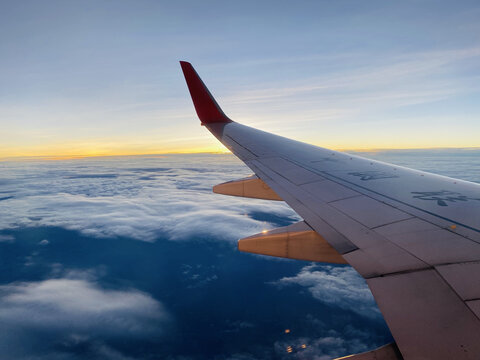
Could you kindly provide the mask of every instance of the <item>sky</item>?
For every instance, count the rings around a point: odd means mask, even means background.
[[[480,4],[476,1],[352,1],[181,1],[27,1],[0,1],[0,158],[23,156],[73,157],[78,156],[146,154],[176,152],[221,152],[226,150],[199,125],[178,62],[183,59],[192,63],[228,116],[236,121],[284,136],[334,149],[480,147],[480,120]]]

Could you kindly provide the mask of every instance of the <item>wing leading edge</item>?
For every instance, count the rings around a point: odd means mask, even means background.
[[[310,145],[254,129],[235,122],[226,117],[190,64],[182,62],[182,68],[198,115],[203,125],[250,168],[278,197],[282,199],[304,219],[304,226],[318,234],[317,244],[325,240],[333,259],[343,258],[365,278],[390,329],[403,358],[408,359],[478,359],[480,352],[480,185],[414,170]],[[267,239],[278,241],[269,247],[258,235],[248,241],[249,246],[263,246],[277,257],[279,240],[288,247],[290,236],[288,231],[278,231]]]

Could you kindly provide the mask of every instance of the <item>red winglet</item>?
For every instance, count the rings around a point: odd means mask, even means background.
[[[202,123],[202,124],[217,123],[226,123],[233,121],[227,117],[221,109],[195,70],[190,63],[182,61],[180,62],[190,93],[192,99],[198,116]]]

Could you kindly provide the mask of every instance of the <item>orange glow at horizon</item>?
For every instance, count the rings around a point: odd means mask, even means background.
[[[174,154],[190,154],[201,153],[224,154],[231,152],[215,139],[212,139],[212,144],[205,142],[190,145],[182,144],[182,146],[164,146],[160,145],[152,146],[139,146],[136,144],[127,144],[124,142],[104,142],[68,144],[54,144],[42,146],[8,147],[0,145],[0,160],[20,158],[41,158],[47,160],[59,160],[76,159],[94,157],[121,156],[155,155]]]
[[[121,151],[89,149],[82,151],[37,151],[33,152],[27,151],[4,151],[0,152],[0,161],[20,159],[26,158],[30,159],[55,160],[68,160],[98,157],[133,156],[147,156],[177,154],[231,154],[231,151],[221,146],[211,146],[205,147],[179,149],[168,151],[161,149],[157,151],[153,150],[148,150],[128,151],[128,149]],[[348,151],[373,152],[393,150],[418,150],[458,148],[464,148],[462,147],[407,147],[403,148],[399,147],[391,148],[332,148],[332,150],[350,152]],[[465,147],[465,149],[471,148],[474,149],[479,147]]]
[[[52,160],[76,159],[80,158],[110,156],[129,156],[142,155],[165,154],[209,153],[226,154],[231,152],[211,135],[186,137],[166,137],[158,138],[138,136],[134,138],[123,137],[109,138],[85,139],[68,142],[30,142],[24,141],[24,144],[12,143],[6,143],[0,144],[0,160],[20,158],[40,158]],[[408,140],[390,141],[379,136],[377,143],[373,143],[359,139],[349,138],[345,139],[321,140],[317,138],[307,137],[300,138],[294,134],[290,135],[283,133],[282,135],[308,143],[323,147],[341,151],[359,151],[370,152],[397,149],[423,149],[446,148],[475,148],[474,143],[464,145],[455,143],[430,143]],[[346,142],[339,146],[341,140]],[[279,131],[272,130],[273,133],[279,133]]]
[[[84,148],[66,149],[56,148],[32,151],[20,149],[0,149],[0,161],[8,159],[33,158],[41,158],[45,160],[60,160],[77,159],[95,157],[134,156],[149,155],[186,154],[197,154],[201,153],[218,154],[229,154],[232,152],[220,144],[217,146],[193,147],[178,149],[167,150],[162,148],[132,149],[127,148],[123,150],[117,149],[93,148]],[[437,147],[393,147],[389,148],[385,147],[333,148],[332,146],[331,150],[344,151],[375,152],[379,151],[396,150],[440,149],[455,148],[479,148],[477,147],[457,147],[453,146]]]

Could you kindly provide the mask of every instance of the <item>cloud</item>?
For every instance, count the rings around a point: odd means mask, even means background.
[[[362,147],[391,147],[476,146],[475,139],[465,139],[453,143],[441,129],[451,129],[452,117],[449,104],[434,107],[436,102],[457,101],[458,97],[469,99],[478,91],[479,85],[467,70],[458,70],[471,68],[480,58],[480,46],[453,49],[394,53],[367,54],[363,53],[348,54],[340,64],[336,59],[312,61],[299,59],[300,67],[313,70],[299,72],[293,80],[289,77],[270,77],[264,81],[235,88],[222,100],[225,109],[229,109],[231,116],[249,125],[282,135],[322,146],[339,148]],[[419,131],[417,118],[421,118],[422,131],[434,131],[435,144],[425,144],[425,139],[415,137],[401,144],[388,133],[394,128],[402,130],[407,122]],[[376,128],[376,124],[382,125],[376,131],[386,130],[378,136],[368,131],[361,135],[361,142],[345,133],[346,127],[358,137],[359,132],[351,129]],[[457,126],[472,127],[474,120],[467,115],[460,115]],[[448,122],[443,126],[438,126],[438,117],[443,117]],[[305,128],[317,132],[316,136],[305,134]],[[323,75],[316,72],[317,68],[325,68]],[[430,111],[418,111],[419,106]],[[331,63],[339,64],[332,70]],[[329,137],[335,136],[335,141]]]
[[[15,241],[15,237],[11,235],[0,235],[0,243],[11,243]]]
[[[214,281],[218,280],[218,276],[215,272],[215,266],[202,266],[200,263],[194,266],[187,264],[182,264],[182,273],[184,277],[183,281],[187,283],[187,288],[191,289],[196,288],[202,287]]]
[[[285,277],[273,283],[277,286],[283,286],[298,285],[307,288],[313,297],[326,304],[354,312],[362,316],[373,318],[380,317],[380,313],[369,289],[364,280],[354,269],[350,267],[323,265],[307,265],[298,274],[292,277]]]
[[[166,320],[168,316],[162,305],[157,301],[147,294],[134,290],[117,290],[103,289],[97,284],[84,279],[60,278],[34,282],[16,283],[0,286],[0,318],[2,323],[15,327],[44,327],[50,330],[55,329],[72,332],[78,332],[88,334],[122,336],[133,336],[158,331],[158,325]]]
[[[15,198],[5,200],[5,206],[0,207],[0,229],[34,226],[57,226],[80,231],[87,235],[99,237],[128,237],[152,242],[160,237],[178,240],[206,238],[234,241],[241,237],[253,234],[271,226],[247,214],[259,211],[283,219],[288,218],[292,221],[299,218],[288,206],[283,203],[223,196],[211,193],[212,186],[221,182],[243,177],[251,172],[231,156],[187,156],[173,155],[161,158],[131,157],[104,159],[100,161],[92,159],[71,161],[30,162],[27,174],[13,163],[5,163],[5,171],[1,174],[7,179],[16,179],[15,183],[5,185],[15,192]]]
[[[4,186],[15,192],[15,198],[4,201],[6,207],[0,207],[0,228],[16,228],[42,226],[56,226],[75,230],[97,237],[130,237],[141,240],[169,239],[179,241],[232,241],[270,227],[286,225],[299,218],[284,203],[231,197],[214,194],[210,190],[214,184],[248,175],[249,171],[231,156],[174,155],[161,158],[138,157],[32,162],[28,164],[3,163],[2,176],[5,180],[16,179],[12,184],[6,181]],[[36,274],[33,281],[14,282],[0,286],[0,336],[0,351],[8,359],[41,359],[75,359],[87,358],[126,359],[145,355],[135,349],[157,349],[158,339],[177,338],[175,324],[161,302],[149,295],[136,289],[107,285],[99,280],[99,271],[65,272],[60,264],[52,264],[51,279],[39,281]],[[284,278],[277,281],[278,286],[304,286],[317,298],[322,291],[331,295],[324,302],[332,306],[342,306],[332,300],[336,295],[345,308],[358,307],[358,302],[369,311],[370,304],[363,299],[356,276],[332,268],[311,266],[304,268],[297,276]],[[198,264],[188,263],[180,267],[181,275],[176,286],[189,292],[211,293],[208,288],[221,286],[219,269],[210,264],[204,266],[200,258]],[[234,348],[224,356],[234,359],[267,358],[272,355],[275,338],[266,345],[256,345],[244,352],[243,348]],[[34,250],[26,259],[29,264],[41,263],[43,254],[56,250],[56,239],[40,233],[34,244]],[[248,334],[259,330],[260,326],[248,318],[239,322],[226,324],[226,334]],[[339,276],[357,296],[356,302],[340,291],[342,284],[332,281],[329,289],[322,288],[319,273],[333,277]],[[342,337],[337,334],[319,332],[311,335],[321,338]],[[170,296],[183,296],[174,288],[166,288]],[[128,340],[134,341],[133,345],[123,348],[119,345]],[[45,248],[38,245],[42,239],[51,242]],[[128,279],[114,279],[115,284],[124,284]],[[115,176],[85,176],[90,174],[115,174]],[[103,271],[110,273],[109,263]],[[343,349],[342,344],[338,342],[336,348]],[[357,317],[349,313],[347,318]],[[323,328],[332,326],[321,324]]]
[[[70,272],[61,277],[40,281],[12,283],[0,286],[0,333],[4,334],[0,340],[0,350],[3,358],[39,358],[66,359],[75,358],[79,351],[94,354],[94,358],[117,359],[128,359],[112,344],[121,339],[158,339],[163,336],[171,321],[171,317],[162,304],[148,294],[134,289],[110,289],[100,286],[95,277],[95,272]],[[40,355],[47,351],[49,356]]]
[[[295,83],[288,86],[284,86],[282,78],[274,83],[262,84],[262,87],[238,92],[226,99],[228,103],[237,104],[262,103],[273,102],[285,99],[289,99],[288,105],[292,106],[292,99],[301,96],[300,104],[314,100],[321,105],[315,108],[338,110],[345,108],[362,108],[366,106],[379,106],[378,101],[382,99],[382,107],[400,106],[435,101],[446,97],[450,97],[459,93],[478,88],[474,82],[466,83],[459,82],[458,75],[453,77],[445,68],[458,66],[463,61],[480,58],[480,47],[470,47],[458,49],[450,49],[439,51],[417,52],[392,56],[381,56],[372,60],[371,56],[365,57],[358,54],[348,54],[359,58],[357,67],[336,72],[332,72],[320,77],[300,79]]]
[[[310,316],[311,323],[315,326],[311,330],[316,332],[317,337],[311,336],[295,336],[292,332],[286,337],[273,343],[273,347],[256,347],[254,353],[235,353],[231,355],[225,355],[225,360],[239,360],[274,359],[285,360],[289,359],[302,360],[330,360],[336,358],[360,353],[375,349],[385,344],[385,340],[377,336],[368,331],[358,329],[350,324],[346,325],[341,331],[330,329],[321,321]],[[286,350],[290,348],[291,352]]]

